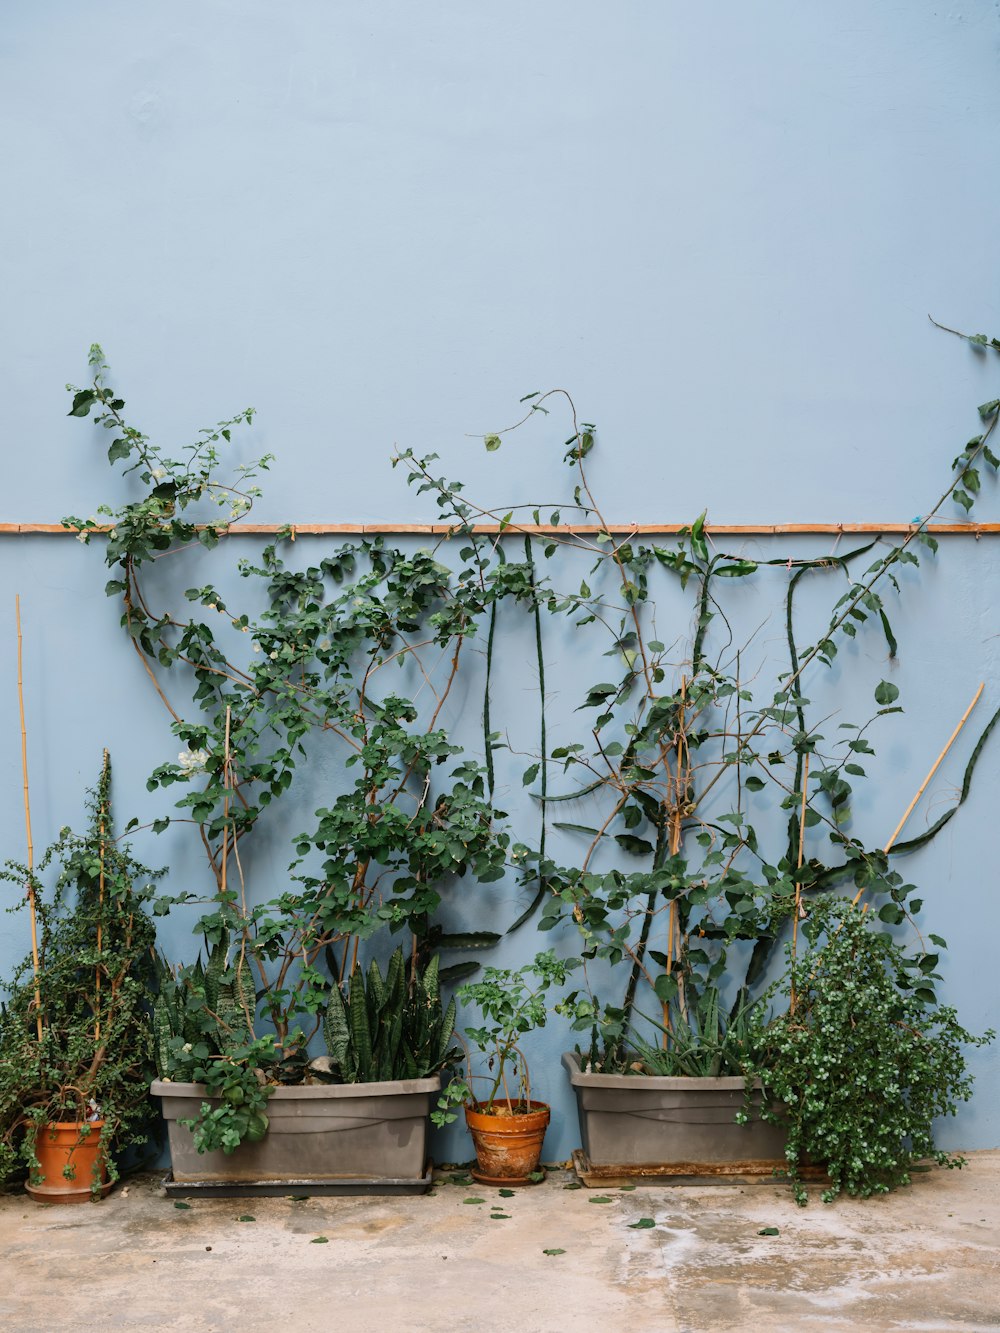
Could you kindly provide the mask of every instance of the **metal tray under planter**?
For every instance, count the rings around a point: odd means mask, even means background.
[[[761,1094],[756,1093],[751,1100],[749,1123],[736,1124],[736,1114],[743,1109],[745,1084],[742,1077],[698,1078],[583,1073],[578,1053],[561,1057],[576,1095],[583,1147],[579,1165],[593,1178],[768,1177],[785,1168],[786,1131],[760,1119]]]
[[[259,1143],[243,1143],[231,1156],[219,1151],[197,1153],[190,1130],[178,1121],[196,1117],[206,1097],[202,1085],[155,1080],[151,1092],[160,1099],[167,1126],[172,1168],[169,1187],[176,1194],[182,1186],[259,1186],[262,1193],[305,1193],[421,1192],[430,1186],[427,1146],[431,1100],[440,1090],[440,1076],[429,1078],[365,1084],[276,1087],[268,1100],[269,1129]]]

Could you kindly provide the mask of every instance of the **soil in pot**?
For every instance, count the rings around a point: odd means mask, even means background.
[[[95,1121],[85,1125],[78,1122],[50,1122],[39,1127],[34,1148],[41,1167],[24,1187],[35,1201],[52,1204],[56,1203],[69,1204],[90,1202],[95,1197],[93,1187],[97,1172],[101,1181],[99,1197],[103,1198],[112,1189],[102,1157],[101,1134],[104,1121]],[[68,1166],[72,1168],[72,1178],[67,1178],[63,1170]]]
[[[550,1118],[550,1109],[547,1104],[531,1101],[526,1109],[510,1108],[503,1102],[494,1103],[492,1113],[486,1113],[479,1104],[464,1110],[477,1155],[478,1168],[470,1173],[482,1184],[529,1184],[531,1175],[538,1171],[544,1137]]]

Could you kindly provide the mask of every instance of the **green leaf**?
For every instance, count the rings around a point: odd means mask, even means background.
[[[468,1205],[480,1205],[486,1202],[484,1198],[473,1196],[475,1197],[469,1197],[463,1200],[463,1204]]]
[[[593,1204],[607,1204],[613,1202],[612,1196],[596,1195],[598,1196],[590,1196],[589,1202]]]
[[[639,856],[651,854],[654,850],[652,844],[645,840],[630,834],[615,835],[614,840],[622,849],[631,854]]]
[[[759,777],[755,775],[750,775],[744,781],[744,785],[746,789],[752,792],[756,792],[762,790],[765,786],[765,782]]]
[[[650,1229],[656,1226],[654,1218],[644,1217],[629,1225],[629,1229]]]
[[[251,1223],[256,1221],[256,1217],[248,1214],[238,1216],[237,1221],[244,1223]]]
[[[318,1236],[311,1239],[310,1243],[315,1244],[324,1244],[329,1243],[328,1237],[322,1236]]]
[[[502,1188],[499,1192],[500,1197],[506,1197],[504,1198],[514,1197],[516,1192],[514,1190]]]
[[[67,415],[79,417],[84,417],[88,415],[91,407],[96,400],[96,393],[92,390],[80,390],[75,393],[70,411]]]
[[[498,434],[489,434],[484,437],[484,444],[487,451],[492,452],[497,451],[501,445],[501,440]]]
[[[547,1248],[542,1251],[544,1255],[553,1256],[558,1256],[566,1253],[565,1249],[559,1248]]]
[[[188,1203],[180,1201],[176,1201],[174,1204],[174,1208],[180,1210],[190,1210],[192,1206]]]
[[[540,763],[535,763],[525,770],[522,779],[523,786],[527,786],[534,782],[538,775],[540,768]]]
[[[882,680],[876,688],[874,694],[875,700],[880,705],[888,705],[893,703],[899,696],[899,688],[890,682]]]
[[[766,1227],[759,1230],[756,1234],[763,1236],[776,1236],[780,1235],[779,1229],[775,1227]]]

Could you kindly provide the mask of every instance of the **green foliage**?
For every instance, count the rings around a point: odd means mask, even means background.
[[[452,1063],[459,1053],[450,1046],[455,1027],[456,1003],[453,997],[445,1010],[441,1003],[438,957],[433,958],[425,969],[408,978],[401,947],[391,955],[384,979],[375,959],[366,971],[356,968],[345,990],[332,986],[322,1027],[331,1063],[331,1072],[336,1082],[351,1083],[425,1078]]]
[[[523,502],[497,511],[467,499],[462,483],[437,475],[434,456],[397,455],[410,486],[434,500],[459,553],[451,570],[432,551],[402,552],[374,538],[343,546],[312,565],[295,565],[290,530],[240,569],[267,607],[258,617],[226,605],[211,581],[186,590],[187,611],[154,608],[146,576],[151,560],[198,542],[211,551],[249,509],[262,460],[225,481],[223,458],[233,430],[253,424],[249,410],[207,432],[176,461],[127,423],[99,349],[93,349],[93,386],[74,391],[70,415],[91,414],[115,434],[108,458],[143,488],[141,498],[106,514],[109,595],[121,601],[123,628],[153,677],[193,684],[191,707],[174,716],[182,754],[152,772],[150,789],[179,788],[178,816],[197,825],[211,871],[199,929],[207,963],[171,973],[180,990],[164,1049],[218,1070],[232,1062],[255,1080],[303,1076],[306,1045],[323,1021],[343,1079],[391,1067],[404,1045],[398,981],[354,970],[360,947],[383,930],[407,933],[420,969],[443,947],[487,948],[498,937],[480,931],[448,936],[437,919],[445,883],[464,876],[491,883],[515,868],[528,903],[510,930],[537,916],[539,930],[575,930],[581,959],[610,963],[614,998],[606,1004],[587,987],[558,1006],[590,1040],[593,1067],[707,1073],[741,1066],[752,1008],[774,954],[801,909],[839,883],[852,883],[886,925],[910,921],[921,905],[883,851],[857,837],[853,820],[854,789],[867,778],[888,718],[903,711],[892,679],[875,683],[872,713],[825,736],[807,689],[854,639],[873,635],[891,663],[900,649],[891,619],[922,548],[937,550],[927,525],[955,503],[968,512],[999,459],[990,446],[1000,402],[982,404],[982,428],[953,460],[946,488],[927,514],[895,543],[879,540],[817,558],[780,557],[763,562],[717,547],[704,510],[671,544],[611,529],[591,488],[588,471],[598,435],[564,391],[527,394],[521,426],[561,403],[573,420],[562,452],[573,479],[572,495],[554,510]],[[495,653],[507,615],[531,616],[539,684],[538,753],[528,756],[521,781],[538,801],[538,836],[511,843],[495,807],[496,755],[506,745],[490,699]],[[249,908],[245,894],[246,839],[320,745],[332,747],[354,779],[297,837],[287,885],[271,901]],[[545,1021],[547,991],[569,968],[550,952],[516,973],[488,969],[481,984],[462,990],[485,1014],[469,1038],[492,1059],[489,1105],[520,1057],[518,1038]],[[577,701],[581,729],[549,746],[543,622],[571,626],[580,650],[600,657]],[[754,642],[736,646],[725,600],[765,575],[785,579],[786,663],[746,662]],[[486,638],[482,767],[454,744],[440,721],[477,635]],[[670,579],[692,600],[687,647],[659,639],[657,590]],[[798,638],[795,600],[803,582],[833,584],[833,609],[811,645]],[[440,1116],[473,1095],[458,1079],[446,1090]],[[998,711],[979,738],[962,785],[961,802]],[[896,852],[921,844],[950,819],[956,806]],[[274,1030],[273,1050],[259,1046],[258,1015]],[[548,821],[566,800],[580,803],[571,820]],[[487,454],[501,450],[507,431],[484,435]],[[588,533],[566,531],[563,513],[585,520]],[[561,860],[546,845],[550,828],[561,836]],[[503,538],[516,533],[525,541],[523,560]],[[243,970],[252,971],[259,992],[250,1003]],[[88,540],[98,520],[71,520]],[[161,897],[157,912],[196,895]],[[481,521],[497,525],[500,537],[483,539]],[[565,577],[574,554],[587,568]]]
[[[575,1030],[591,1030],[590,1050],[583,1058],[586,1072],[681,1077],[722,1077],[742,1074],[750,1048],[751,1018],[758,1001],[750,1002],[742,991],[729,1009],[723,1005],[717,987],[707,985],[702,992],[690,986],[669,1030],[653,1017],[634,1009],[631,1024],[626,1024],[624,1010],[607,1007],[599,1011],[589,994],[574,993],[556,1007],[558,1012],[570,1017]],[[648,1029],[660,1035],[655,1044],[635,1028],[635,1018],[643,1019]],[[669,985],[659,984],[656,992],[674,995]]]
[[[491,1086],[485,1097],[475,1097],[471,1085],[475,1076],[453,1079],[443,1091],[432,1120],[439,1125],[454,1121],[456,1106],[467,1104],[486,1114],[492,1113],[495,1102],[502,1100],[507,1108],[526,1107],[531,1099],[529,1074],[520,1043],[529,1032],[546,1025],[548,1013],[548,992],[554,987],[564,985],[570,972],[581,964],[578,958],[558,959],[552,949],[541,953],[519,969],[484,968],[481,980],[461,986],[457,995],[462,1004],[476,1004],[482,1017],[481,1025],[465,1028],[465,1035],[485,1060]],[[518,1080],[516,1094],[512,1095],[507,1075]]]
[[[927,1158],[946,1166],[962,1166],[962,1160],[935,1147],[932,1124],[937,1118],[955,1114],[957,1102],[969,1099],[972,1087],[961,1048],[986,1044],[995,1033],[976,1038],[959,1025],[954,1009],[938,1005],[933,992],[935,954],[912,958],[857,905],[837,897],[816,901],[804,926],[808,947],[797,957],[789,946],[787,975],[768,992],[788,996],[789,1008],[769,1021],[761,1008],[751,1018],[754,1054],[744,1067],[749,1080],[758,1077],[765,1083],[765,1117],[787,1126],[789,1173],[798,1202],[807,1202],[799,1171],[805,1159],[824,1164],[833,1183],[823,1196],[827,1202],[843,1191],[863,1198],[909,1182],[913,1164]]]
[[[115,1153],[146,1141],[152,1120],[148,1089],[153,1070],[153,1045],[149,1003],[154,928],[143,906],[152,893],[153,874],[133,858],[127,845],[114,839],[110,803],[111,766],[106,754],[99,782],[87,801],[91,819],[86,833],[79,836],[66,827],[33,868],[7,861],[0,877],[18,888],[19,900],[9,911],[28,913],[27,886],[33,890],[38,927],[39,968],[36,982],[31,954],[15,970],[0,1011],[0,1184],[37,1165],[34,1148],[37,1131],[48,1121],[104,1122],[99,1135],[110,1179],[119,1178]]]
[[[904,593],[903,573],[938,543],[925,529],[954,499],[967,510],[981,489],[980,468],[999,464],[988,443],[1000,417],[1000,402],[985,403],[979,413],[986,426],[953,461],[949,483],[930,511],[896,542],[874,541],[820,558],[777,557],[764,563],[717,548],[702,512],[672,546],[613,531],[604,518],[586,471],[598,437],[563,390],[527,395],[528,412],[511,431],[560,402],[573,418],[563,457],[575,476],[572,503],[562,505],[598,528],[595,536],[554,533],[543,550],[553,572],[540,574],[528,563],[503,560],[485,572],[486,596],[525,607],[576,627],[581,659],[589,649],[603,656],[577,703],[584,724],[577,734],[531,758],[521,779],[530,789],[541,778],[542,835],[535,848],[518,843],[513,857],[523,866],[522,886],[541,907],[540,930],[571,924],[579,933],[581,958],[610,962],[620,998],[605,1003],[589,990],[562,1006],[579,1030],[592,1029],[591,1061],[607,1071],[625,1071],[647,1059],[663,1070],[739,1069],[748,997],[759,991],[778,943],[805,902],[840,882],[853,882],[885,922],[900,923],[920,907],[884,852],[865,844],[853,831],[852,800],[885,719],[900,712],[898,686],[885,679],[874,688],[875,714],[859,722],[841,722],[834,738],[823,737],[804,686],[834,662],[844,642],[874,631],[893,659],[898,651],[890,598]],[[744,663],[752,644],[736,647],[722,598],[769,566],[788,569],[786,600],[787,667]],[[440,518],[472,545],[475,521],[489,520],[516,532],[520,514],[542,523],[540,508],[522,503],[503,514],[468,500],[461,485],[434,474],[433,460],[403,453],[410,483],[437,499]],[[692,642],[687,652],[658,638],[654,577],[662,571],[693,594]],[[795,595],[804,579],[839,582],[830,618],[813,645],[802,645],[796,632]],[[551,826],[578,844],[564,863],[546,853],[545,816],[561,801],[577,802],[582,814]],[[721,1021],[721,994],[738,999],[732,1036]],[[573,553],[589,563],[583,580],[564,572]],[[999,712],[981,736],[962,785],[964,801],[972,769]],[[487,435],[489,453],[499,448],[507,431]],[[498,621],[490,615],[489,662]],[[927,832],[932,836],[955,812],[951,809]],[[552,776],[562,771],[563,791],[553,791]]]
[[[252,482],[270,458],[227,470],[225,454],[236,429],[252,426],[252,409],[218,424],[177,455],[169,454],[124,418],[125,400],[110,386],[103,352],[96,346],[91,353],[92,385],[73,392],[71,415],[97,414],[98,424],[115,434],[107,458],[141,491],[138,500],[100,510],[106,532],[107,594],[120,603],[122,626],[164,701],[191,687],[190,708],[169,706],[181,753],[152,772],[147,787],[178,792],[174,822],[194,823],[208,859],[206,890],[161,895],[154,908],[160,915],[183,903],[201,902],[206,910],[195,926],[209,962],[172,971],[158,1004],[164,1068],[240,1066],[246,1076],[241,1107],[249,1103],[250,1078],[286,1081],[304,1077],[306,1049],[356,948],[382,930],[409,932],[421,967],[445,944],[435,918],[444,885],[466,875],[488,883],[504,874],[508,839],[479,768],[453,744],[438,721],[458,673],[460,653],[486,611],[478,546],[470,552],[473,567],[455,575],[426,551],[407,553],[375,540],[341,548],[306,569],[289,564],[295,534],[289,530],[240,568],[256,603],[263,592],[266,610],[255,618],[227,603],[210,581],[187,589],[182,606],[156,608],[151,561],[198,543],[210,552],[249,511],[259,491]],[[247,841],[269,807],[290,791],[302,766],[322,744],[355,774],[353,787],[317,813],[315,825],[297,835],[286,888],[269,901],[250,906],[243,877],[250,867]],[[213,1145],[231,1146],[233,1124],[204,1130]],[[99,520],[70,518],[86,542]],[[273,1052],[261,1044],[259,1021],[273,1029]],[[172,821],[161,816],[152,829],[161,833]]]

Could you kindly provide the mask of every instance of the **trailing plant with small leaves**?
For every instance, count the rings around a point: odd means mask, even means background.
[[[0,877],[23,895],[7,911],[24,911],[28,902],[25,889],[32,886],[38,929],[38,970],[30,954],[14,972],[0,1010],[0,1184],[24,1170],[36,1172],[35,1137],[46,1122],[77,1122],[85,1126],[100,1120],[101,1155],[111,1180],[118,1179],[117,1152],[145,1143],[153,1125],[148,1090],[153,1068],[153,1046],[149,1004],[154,928],[143,906],[152,895],[154,877],[113,834],[110,793],[111,769],[106,752],[99,781],[88,799],[90,826],[82,836],[65,827],[33,869],[8,860]],[[96,1198],[100,1178],[92,1182]]]
[[[934,955],[914,960],[858,905],[836,896],[814,902],[803,928],[808,947],[798,955],[787,946],[788,973],[767,995],[788,997],[788,1008],[769,1021],[762,1007],[751,1018],[751,1051],[744,1065],[749,1087],[755,1077],[765,1082],[764,1117],[787,1128],[789,1174],[798,1203],[808,1201],[799,1170],[805,1160],[823,1164],[833,1183],[822,1195],[829,1202],[841,1192],[864,1197],[910,1183],[912,1166],[925,1158],[948,1167],[962,1166],[964,1160],[935,1147],[934,1121],[956,1113],[957,1104],[972,1095],[962,1047],[986,1045],[996,1034],[974,1037],[959,1024],[954,1008],[936,1003]]]

